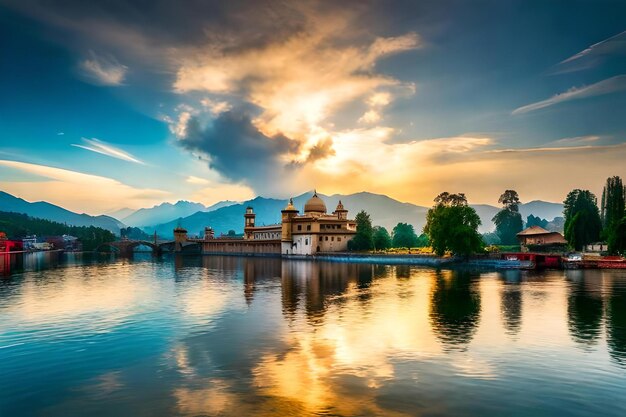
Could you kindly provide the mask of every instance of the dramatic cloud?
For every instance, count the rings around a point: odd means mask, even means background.
[[[357,46],[351,45],[337,46],[334,35],[347,29],[348,22],[343,19],[330,18],[326,20],[313,19],[306,29],[279,42],[252,49],[220,49],[212,45],[184,57],[174,87],[178,92],[203,91],[214,93],[243,95],[246,100],[262,109],[259,119],[259,127],[267,134],[282,133],[291,137],[305,136],[343,105],[361,97],[382,86],[399,85],[398,80],[375,73],[374,68],[376,61],[386,56],[415,48],[419,45],[417,35],[412,33],[393,38],[377,38],[370,45]]]
[[[587,86],[578,88],[574,87],[563,93],[554,95],[548,99],[544,100],[517,108],[511,113],[514,115],[522,114],[537,110],[568,101],[609,94],[620,91],[626,90],[626,75],[618,75]]]
[[[8,160],[0,160],[0,166],[13,169],[39,177],[37,181],[0,181],[0,188],[8,192],[32,201],[47,201],[80,213],[86,212],[93,214],[100,214],[104,208],[116,206],[116,201],[124,201],[125,205],[136,208],[150,206],[160,203],[171,195],[170,193],[155,189],[133,187],[110,178],[94,175],[48,166]]]
[[[289,164],[288,155],[297,152],[299,144],[283,135],[266,136],[253,125],[250,116],[244,112],[236,111],[229,111],[221,114],[206,127],[202,127],[197,118],[191,118],[185,127],[185,135],[177,142],[182,146],[191,151],[200,153],[208,156],[210,167],[218,171],[226,177],[236,181],[246,180],[252,186],[262,187],[268,181],[279,181],[281,172],[285,176]]]
[[[112,56],[99,56],[90,50],[89,57],[81,62],[79,66],[86,79],[96,84],[110,86],[117,86],[122,85],[128,68],[120,63]]]
[[[145,165],[145,163],[135,157],[131,154],[119,148],[113,146],[107,143],[102,141],[95,138],[90,139],[86,138],[82,138],[83,142],[87,145],[76,144],[72,144],[72,146],[80,148],[101,154],[106,155],[110,157],[122,160],[139,164]]]
[[[379,60],[420,46],[419,37],[414,32],[389,37],[353,36],[360,31],[357,11],[344,8],[321,10],[309,4],[294,3],[281,10],[277,19],[298,23],[288,27],[283,36],[251,42],[245,33],[217,32],[215,27],[206,28],[208,40],[214,40],[198,47],[182,48],[172,53],[180,64],[173,87],[180,93],[204,92],[241,101],[258,109],[255,116],[239,115],[226,100],[204,99],[200,103],[216,118],[205,130],[199,129],[199,111],[181,110],[169,123],[184,148],[209,154],[210,166],[231,180],[245,182],[259,192],[269,183],[294,185],[300,179],[299,172],[306,166],[336,153],[333,144],[339,139],[331,119],[339,117],[344,106],[353,103],[364,103],[370,108],[359,121],[372,125],[382,120],[381,111],[393,100],[393,91],[412,94],[414,86],[376,72],[376,65]],[[258,24],[252,14],[239,17],[253,27]]]

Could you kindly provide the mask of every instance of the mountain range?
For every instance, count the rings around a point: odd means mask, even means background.
[[[143,228],[146,232],[151,233],[155,231],[163,237],[171,236],[173,229],[178,226],[186,228],[191,235],[201,235],[205,226],[211,226],[218,235],[233,230],[238,233],[243,232],[243,217],[246,207],[251,206],[256,214],[256,225],[263,225],[275,224],[280,222],[280,211],[287,205],[287,200],[258,197],[241,203],[228,205],[209,212],[197,212],[189,216],[175,219],[165,223]],[[346,195],[335,194],[329,196],[317,193],[326,203],[328,212],[333,212],[340,199],[349,211],[349,217],[353,218],[359,210],[365,210],[370,216],[374,225],[385,226],[390,232],[398,222],[411,223],[417,232],[421,233],[426,220],[426,214],[429,208],[408,203],[402,203],[387,196],[365,192]],[[520,212],[524,220],[530,214],[550,220],[558,216],[562,216],[563,204],[538,201],[534,201],[520,205]],[[475,208],[482,221],[479,231],[483,233],[493,231],[495,227],[491,219],[500,209],[491,205],[478,204],[470,206]],[[294,198],[294,205],[302,213],[305,202],[311,197],[311,193],[306,193]]]
[[[125,224],[114,218],[106,215],[92,216],[84,213],[79,214],[47,202],[29,202],[0,190],[0,211],[23,213],[33,217],[46,219],[74,226],[96,226],[110,231],[118,235],[121,229]]]
[[[257,226],[280,223],[280,211],[287,205],[287,200],[261,197],[239,203],[227,200],[222,201],[210,206],[187,201],[179,201],[173,204],[163,203],[150,208],[135,210],[124,208],[107,215],[93,216],[75,213],[47,202],[28,202],[22,199],[0,191],[0,211],[12,211],[78,226],[98,226],[119,234],[120,228],[128,226],[139,227],[151,234],[156,230],[159,235],[165,238],[171,237],[173,229],[179,225],[186,228],[191,235],[201,234],[206,226],[212,226],[218,235],[233,230],[238,233],[243,232],[243,217],[246,207],[252,206],[257,215],[256,220]],[[390,232],[398,222],[411,223],[419,235],[424,225],[428,207],[401,202],[384,195],[365,192],[346,195],[339,194],[329,195],[318,194],[326,203],[328,212],[333,212],[340,199],[349,212],[349,217],[354,218],[358,211],[365,210],[370,216],[374,225],[385,226]],[[530,214],[549,220],[562,215],[563,204],[540,201],[532,201],[520,206],[520,212],[524,220]],[[498,211],[499,207],[483,204],[472,205],[481,218],[482,224],[478,229],[482,233],[493,231],[494,226],[491,220]],[[294,198],[294,204],[302,214],[305,202],[311,197],[310,191]],[[119,218],[114,218],[111,214],[116,214]]]

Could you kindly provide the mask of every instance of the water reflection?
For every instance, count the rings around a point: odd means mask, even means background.
[[[522,292],[520,287],[521,277],[521,271],[505,271],[502,273],[503,283],[501,290],[501,315],[503,323],[508,334],[515,335],[520,331],[522,323]]]
[[[302,303],[307,317],[312,324],[323,322],[324,316],[330,303],[340,304],[344,300],[340,297],[351,286],[356,286],[358,282],[362,282],[361,286],[367,287],[367,283],[371,282],[373,274],[372,265],[338,263],[300,262],[289,261],[282,263],[281,277],[283,290],[284,311],[288,314],[297,310],[300,303]]]
[[[611,287],[607,302],[607,316],[606,323],[609,352],[614,361],[623,367],[626,367],[626,276],[625,279],[619,280],[612,279]]]
[[[476,283],[472,281],[470,273],[464,272],[438,271],[431,297],[431,311],[430,316],[433,329],[444,346],[449,349],[464,349],[471,340],[477,328],[480,319],[481,299]]]
[[[591,272],[530,274],[526,272],[481,273],[396,266],[289,261],[272,258],[205,257],[173,257],[160,260],[150,258],[76,264],[72,267],[17,275],[0,283],[0,364],[0,400],[7,415],[179,415],[183,416],[300,415],[485,415],[560,415],[563,410],[582,415],[626,415],[622,399],[626,378],[622,368],[626,362],[626,275],[613,272]],[[601,332],[604,313],[607,332]]]
[[[601,286],[602,282],[594,276],[589,279],[585,279],[584,271],[578,270],[565,271],[567,279],[571,282],[567,304],[568,318],[568,325],[571,336],[576,342],[584,346],[590,346],[596,344],[601,334],[601,328],[604,311],[604,305],[602,297]]]

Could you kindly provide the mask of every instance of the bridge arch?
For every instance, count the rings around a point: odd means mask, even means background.
[[[139,246],[146,246],[151,248],[153,254],[157,255],[161,253],[161,245],[157,244],[153,242],[142,240],[123,240],[119,241],[103,243],[97,246],[94,251],[96,252],[100,251],[106,247],[109,247],[115,250],[119,253],[126,256],[133,254],[133,249]]]

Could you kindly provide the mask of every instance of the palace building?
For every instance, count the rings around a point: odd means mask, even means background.
[[[244,216],[244,233],[243,238],[215,237],[213,230],[209,227],[205,228],[205,235],[203,239],[187,239],[185,230],[175,230],[176,240],[180,242],[197,243],[202,244],[202,253],[209,254],[229,253],[236,254],[271,254],[288,256],[293,255],[313,255],[326,252],[337,252],[346,251],[348,243],[356,233],[356,221],[348,219],[348,211],[339,200],[334,212],[328,214],[325,202],[315,193],[306,203],[302,215],[295,207],[291,198],[286,207],[281,211],[282,217],[280,224],[265,226],[259,226],[255,225],[256,215],[252,207],[247,207]]]

